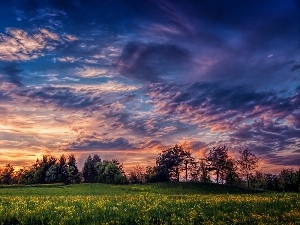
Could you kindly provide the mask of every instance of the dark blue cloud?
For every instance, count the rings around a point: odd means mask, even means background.
[[[2,67],[0,63],[0,74],[2,77],[0,75],[0,80],[1,79],[4,81],[9,82],[18,86],[22,86],[22,80],[21,75],[22,69],[19,68],[18,64],[14,63],[7,63],[9,64],[4,64]]]
[[[83,93],[78,92],[71,88],[47,87],[42,87],[44,88],[24,89],[19,91],[18,94],[19,96],[26,97],[26,101],[46,105],[53,105],[62,108],[74,110],[78,109],[87,110],[85,109],[94,110],[103,102],[100,92],[98,95],[94,95],[94,93],[90,93],[83,89],[81,90]]]
[[[138,80],[144,81],[157,82],[162,80],[162,75],[166,76],[171,74],[175,72],[183,72],[183,70],[190,60],[190,56],[188,51],[181,47],[173,44],[159,44],[151,43],[147,44],[136,42],[129,42],[125,47],[116,65],[121,75]]]
[[[300,69],[300,65],[298,64],[297,64],[293,65],[293,67],[291,69],[292,72]]]
[[[111,139],[102,139],[100,135],[95,132],[93,133],[88,135],[83,133],[80,134],[75,142],[67,143],[69,144],[65,148],[72,150],[132,150],[136,148],[127,140],[128,139],[122,137]]]

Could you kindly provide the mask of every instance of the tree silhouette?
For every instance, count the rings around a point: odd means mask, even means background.
[[[97,182],[97,172],[96,167],[97,163],[100,163],[101,161],[100,157],[98,155],[94,155],[93,158],[89,155],[86,160],[83,167],[82,171],[82,175],[84,179],[84,182],[90,182],[88,183]]]
[[[185,173],[185,181],[189,180],[188,179],[188,176],[192,174],[189,174],[189,171],[192,171],[194,165],[195,159],[196,158],[192,157],[190,152],[186,151],[184,156],[183,159],[181,167],[180,166],[181,171],[184,171]]]
[[[238,168],[235,160],[231,158],[229,158],[226,162],[225,173],[225,177],[224,177],[226,184],[234,185],[235,184],[239,183],[240,178],[239,177],[238,172],[237,174]]]
[[[57,160],[54,156],[48,155],[43,155],[41,160],[39,159],[38,158],[35,164],[34,164],[32,169],[34,173],[34,183],[47,183],[46,178],[46,174],[48,170],[51,166],[55,165],[55,164]]]
[[[14,179],[14,168],[11,164],[7,164],[1,171],[0,178],[0,183],[3,184],[12,184]]]
[[[71,154],[68,159],[67,168],[67,183],[80,183],[81,180],[79,170],[78,171],[76,160],[74,155],[72,154]]]
[[[145,183],[146,175],[144,171],[145,171],[145,168],[144,167],[139,165],[138,163],[136,166],[132,168],[132,169],[129,173],[129,174],[128,178],[130,183]]]
[[[250,149],[246,148],[247,149],[241,150],[239,151],[240,155],[239,160],[238,158],[237,162],[240,167],[240,170],[242,174],[246,177],[247,185],[248,190],[250,186],[250,177],[255,168],[257,167],[259,159],[255,156],[255,155]]]
[[[222,178],[226,171],[227,166],[228,154],[228,148],[225,146],[219,146],[219,147],[211,149],[206,159],[208,166],[209,170],[214,172],[216,176],[216,180],[218,184],[219,182],[220,177]]]
[[[296,172],[291,168],[289,169],[284,169],[280,172],[279,177],[281,187],[283,190],[284,191],[300,191],[299,186],[300,188],[300,179],[299,174],[300,170],[297,172]]]
[[[61,182],[66,183],[67,181],[67,161],[65,155],[61,155],[59,161],[58,165],[59,169],[57,170],[59,170],[58,175],[58,181]]]
[[[160,154],[156,160],[157,170],[157,177],[159,181],[168,181],[172,180],[179,181],[180,173],[180,169],[185,161],[188,162],[187,160],[191,157],[190,152],[184,150],[182,146],[176,145],[173,147],[171,147],[165,150]]]

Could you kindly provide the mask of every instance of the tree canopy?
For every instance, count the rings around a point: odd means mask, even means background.
[[[222,184],[242,186],[249,188],[260,188],[281,191],[300,191],[300,170],[288,169],[284,169],[278,174],[265,174],[255,169],[258,167],[259,160],[251,150],[247,148],[239,151],[239,156],[235,159],[229,156],[229,149],[225,146],[221,146],[215,147],[209,150],[204,158],[198,159],[194,158],[190,151],[179,145],[176,145],[165,149],[160,153],[156,159],[155,166],[149,166],[145,167],[138,164],[126,175],[122,164],[116,159],[108,159],[102,160],[99,155],[88,155],[81,171],[78,168],[75,155],[71,154],[67,158],[64,154],[57,158],[51,155],[44,155],[29,167],[19,169],[17,172],[12,164],[7,164],[0,169],[0,184],[40,184],[63,183],[67,184],[84,182],[89,183],[107,183],[111,184],[140,183],[164,181],[185,181],[214,182]]]

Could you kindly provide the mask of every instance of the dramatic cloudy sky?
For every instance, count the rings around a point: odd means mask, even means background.
[[[300,163],[300,5],[298,0],[248,1],[191,0],[185,1],[151,0],[65,0],[13,0],[1,1],[0,12],[0,164],[11,163],[16,166],[29,165],[44,154],[76,154],[80,166],[88,154],[98,153],[101,158],[117,158],[128,168],[138,162],[143,165],[154,165],[157,154],[168,145],[180,144],[192,151],[195,157],[203,157],[206,151],[214,146],[227,145],[235,158],[240,149],[248,147],[260,158],[263,171],[274,171],[287,167],[299,167]]]

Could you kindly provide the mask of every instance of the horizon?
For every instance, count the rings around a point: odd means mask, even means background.
[[[74,154],[80,169],[88,155],[98,154],[103,159],[117,158],[124,166],[126,171],[137,164],[153,166],[159,153],[168,146],[183,145],[186,150],[190,150],[195,158],[201,158],[213,147],[226,145],[234,159],[240,149],[250,148],[260,160],[260,169],[264,172],[278,173],[284,168],[300,168],[300,4],[298,0],[265,2],[257,1],[246,2],[234,1],[163,1],[113,0],[103,1],[89,0],[65,1],[49,0],[43,1],[15,0],[1,4],[0,13],[0,166],[10,163],[17,168],[30,165],[38,158],[48,154],[56,156]]]

